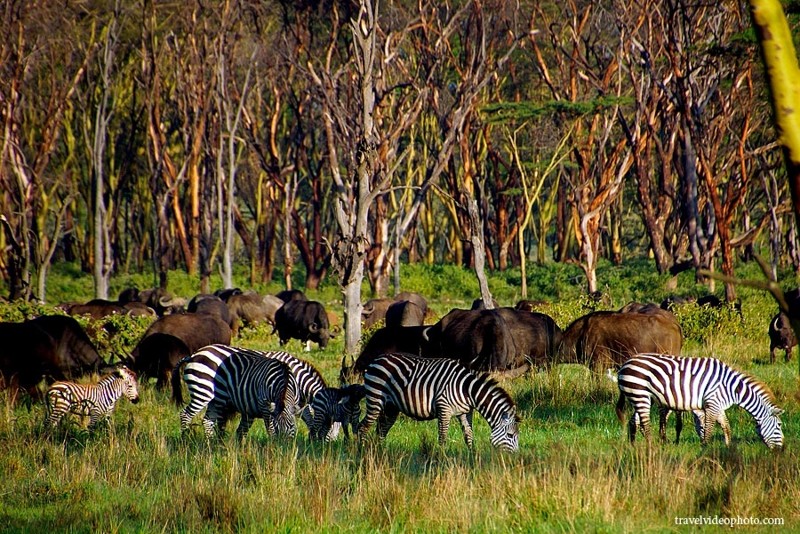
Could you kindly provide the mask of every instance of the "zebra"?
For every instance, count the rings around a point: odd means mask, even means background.
[[[328,387],[321,390],[315,395],[310,406],[310,411],[313,417],[313,421],[309,428],[312,439],[323,439],[327,442],[331,441],[330,437],[335,426],[339,425],[344,430],[345,436],[349,437],[350,428],[356,434],[360,416],[360,402],[365,396],[366,392],[364,386],[360,384],[355,384],[340,388],[334,388]]]
[[[439,445],[445,445],[451,417],[456,416],[461,424],[467,446],[473,448],[472,415],[475,409],[486,419],[491,428],[491,444],[498,448],[509,451],[518,451],[518,418],[515,405],[509,394],[487,375],[473,373],[456,360],[419,358],[406,353],[392,353],[377,358],[368,365],[364,373],[364,385],[366,393],[366,413],[358,428],[358,437],[363,440],[371,426],[377,422],[377,434],[381,440],[385,437],[401,412],[417,420],[438,419]]]
[[[301,418],[309,428],[311,438],[324,437],[325,441],[331,441],[337,438],[341,426],[340,421],[346,421],[351,411],[329,415],[324,410],[335,408],[342,395],[338,393],[338,388],[328,388],[322,376],[311,364],[288,353],[280,351],[266,352],[218,344],[204,347],[195,353],[182,359],[176,366],[172,376],[173,399],[178,404],[183,403],[180,381],[180,369],[183,365],[183,377],[191,398],[189,403],[180,413],[181,431],[185,432],[193,419],[214,397],[214,378],[220,365],[232,354],[245,354],[278,360],[286,364],[293,374],[297,383],[300,398],[298,404]],[[311,402],[317,395],[321,397],[314,412]],[[327,422],[324,433],[314,424],[323,425]],[[272,423],[269,417],[264,422],[270,428]],[[315,413],[320,422],[315,424]],[[224,426],[224,419],[220,419],[220,424]],[[208,420],[204,420],[204,424],[208,424]],[[206,427],[206,433],[211,431]]]
[[[203,424],[207,436],[211,436],[215,426],[221,434],[222,423],[233,410],[241,413],[241,420],[236,432],[239,439],[243,438],[249,430],[254,418],[259,417],[263,418],[270,434],[285,435],[293,438],[296,433],[295,415],[297,410],[298,392],[297,382],[289,367],[282,362],[243,351],[238,351],[231,354],[220,364],[214,379],[214,396],[208,404]]]
[[[624,363],[618,371],[618,384],[620,395],[616,408],[618,418],[622,421],[626,398],[635,410],[629,421],[629,439],[633,444],[638,425],[644,435],[649,438],[650,407],[653,399],[663,408],[678,411],[694,411],[697,416],[698,432],[704,445],[709,442],[716,422],[722,427],[726,445],[730,444],[730,427],[724,411],[732,405],[739,405],[751,414],[756,422],[758,435],[770,449],[783,447],[783,434],[779,415],[784,412],[774,404],[774,399],[766,386],[755,379],[737,371],[715,358],[678,357],[669,355],[642,353],[634,356]]]
[[[669,417],[674,411],[665,406],[659,406],[659,437],[662,442],[667,442],[666,430]],[[692,413],[694,421],[695,430],[702,441],[703,435],[703,429],[704,411],[695,409]],[[675,411],[675,444],[679,443],[680,437],[683,427],[682,411]],[[614,369],[608,368],[606,374],[609,379],[617,385],[618,379]],[[621,402],[622,403],[618,409],[620,414],[624,412],[624,397]]]
[[[127,397],[133,404],[137,403],[139,399],[137,382],[135,373],[124,366],[121,366],[95,384],[79,384],[74,382],[60,381],[53,383],[48,389],[46,395],[46,404],[47,412],[46,425],[53,428],[69,413],[90,417],[89,424],[90,429],[99,421],[109,418],[119,399],[123,396]]]

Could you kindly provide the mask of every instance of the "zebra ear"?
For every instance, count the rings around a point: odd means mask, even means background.
[[[772,410],[772,415],[777,416],[778,416],[784,413],[784,410],[780,408],[776,407],[775,406]]]

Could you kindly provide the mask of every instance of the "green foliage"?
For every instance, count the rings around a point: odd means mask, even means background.
[[[722,332],[727,336],[741,337],[744,332],[744,325],[743,318],[733,306],[725,305],[719,308],[704,306],[699,306],[693,303],[688,303],[672,306],[672,311],[678,319],[685,340],[706,344],[714,340]]]
[[[129,357],[132,351],[155,318],[145,316],[133,317],[125,315],[112,315],[99,320],[91,320],[87,318],[78,318],[92,338],[100,353],[109,356],[108,360],[121,359]]]
[[[38,303],[34,301],[17,301],[15,302],[0,302],[0,322],[20,322],[44,315],[59,314],[66,314],[61,310],[54,307]]]
[[[575,117],[599,113],[617,106],[631,104],[635,101],[631,97],[619,96],[603,96],[591,100],[575,102],[563,100],[552,100],[543,103],[539,101],[505,102],[497,102],[485,105],[481,109],[485,116],[488,123],[497,123],[511,121],[522,121],[560,114],[569,117]]]

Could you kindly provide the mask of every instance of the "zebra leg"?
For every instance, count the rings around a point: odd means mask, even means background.
[[[242,440],[249,430],[253,422],[254,418],[249,415],[243,413],[241,417],[240,423],[237,429],[236,434],[238,439]],[[269,424],[267,427],[268,431],[270,430]],[[274,427],[271,433],[274,434]],[[266,418],[264,423],[267,424]]]
[[[676,433],[675,444],[679,444],[679,440],[683,427],[683,419],[682,412],[676,410],[675,414],[676,416],[675,431]]]
[[[363,440],[369,430],[381,416],[383,411],[383,399],[369,396],[367,396],[367,403],[365,416],[363,420],[359,423],[357,432],[359,440]]]
[[[715,406],[707,406],[704,411],[703,428],[702,442],[704,446],[709,443],[713,433],[715,422],[716,424],[719,414],[719,412]]]
[[[385,405],[385,407],[383,412],[377,421],[377,434],[381,440],[385,439],[388,432],[397,420],[399,413],[399,409],[392,404]]]
[[[438,417],[438,437],[440,446],[443,447],[446,445],[450,422],[452,416],[448,410],[444,409],[445,410],[440,410]]]
[[[637,419],[638,417],[635,411],[629,418],[628,427],[628,434],[630,443],[633,444],[635,441],[636,432],[637,428]]]
[[[634,426],[633,432],[630,435],[632,444],[634,440],[636,424],[636,420],[638,417],[638,426],[642,434],[646,440],[650,441],[650,403],[640,404],[642,405],[636,404],[634,407],[634,418],[632,418],[631,422]]]
[[[56,389],[48,391],[46,395],[46,402],[48,410],[48,416],[46,420],[46,424],[53,428],[59,424],[63,418],[69,411],[71,401],[66,395]]]
[[[668,419],[671,412],[671,410],[665,406],[661,406],[659,409],[659,436],[662,443],[664,443],[667,441],[666,432],[666,428],[668,423]],[[678,414],[678,421],[680,421],[680,415]],[[677,423],[676,421],[676,432],[677,430]]]
[[[220,402],[213,400],[208,405],[206,412],[203,418],[203,426],[207,437],[210,438],[213,436],[215,428],[217,436],[222,436],[224,430],[222,422],[225,418],[225,406]]]
[[[693,410],[693,418],[696,432],[703,443],[704,439],[705,432],[704,428],[705,420],[705,412],[702,410]]]
[[[473,446],[473,441],[472,418],[473,412],[472,411],[458,416],[463,432],[465,441],[467,446],[471,449]]]
[[[730,446],[731,440],[731,430],[729,422],[726,416],[724,411],[721,411],[717,419],[717,420],[722,428],[724,436],[724,439],[726,446]]]

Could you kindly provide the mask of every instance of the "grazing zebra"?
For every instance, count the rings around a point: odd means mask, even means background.
[[[349,437],[349,427],[356,433],[360,415],[360,402],[365,396],[366,392],[364,386],[360,384],[354,384],[341,388],[324,388],[315,395],[310,406],[310,411],[313,417],[313,422],[309,426],[312,439],[323,439],[327,442],[331,440],[331,434],[335,426],[342,426],[345,436]]]
[[[451,417],[456,416],[460,421],[467,446],[472,448],[473,436],[471,424],[473,409],[477,410],[487,421],[491,428],[491,442],[495,447],[511,451],[518,450],[518,419],[515,405],[511,397],[488,376],[474,373],[455,360],[418,358],[402,352],[380,356],[367,366],[364,375],[366,395],[366,414],[358,428],[359,438],[363,439],[371,426],[377,421],[377,432],[381,440],[385,437],[400,412],[419,420],[438,419],[439,443],[445,445]]]
[[[667,442],[666,431],[668,418],[674,411],[663,405],[659,407],[659,437],[662,442]],[[696,433],[703,439],[703,427],[704,413],[701,409],[692,411]],[[683,426],[682,411],[675,411],[675,444],[679,443],[680,436],[682,432]],[[613,369],[609,368],[607,371],[607,377],[616,384],[618,379]],[[620,405],[618,408],[618,415],[624,412],[625,402],[621,396]]]
[[[123,395],[135,404],[139,401],[137,382],[135,373],[123,366],[117,368],[109,375],[103,378],[96,384],[81,384],[64,381],[55,382],[48,389],[46,395],[47,413],[46,424],[53,428],[69,413],[90,417],[89,428],[93,427],[99,420],[108,418],[119,400]]]
[[[314,426],[315,416],[311,402],[317,395],[323,395],[317,406],[317,410],[325,410],[329,406],[335,407],[335,403],[322,402],[322,398],[339,400],[341,396],[336,388],[328,388],[321,374],[309,363],[282,351],[264,352],[218,344],[205,347],[180,361],[173,372],[172,380],[173,398],[177,404],[182,404],[182,396],[180,380],[180,369],[183,365],[183,377],[191,398],[189,403],[180,413],[181,431],[187,430],[192,420],[214,397],[214,378],[221,363],[233,354],[247,354],[260,357],[275,359],[286,364],[294,376],[297,383],[299,394],[298,408],[301,417],[308,427],[312,437],[318,437],[321,431]],[[335,440],[338,436],[341,421],[350,413],[334,414],[328,417],[324,411],[318,414],[322,425],[329,420],[323,435],[326,441]],[[269,417],[264,422],[269,428],[272,423]],[[208,420],[204,420],[204,424],[208,424]],[[206,428],[207,434],[211,430]]]
[[[730,445],[730,427],[724,411],[732,405],[739,405],[751,414],[755,419],[759,436],[770,449],[783,446],[783,435],[779,415],[784,412],[775,405],[771,394],[765,386],[755,379],[731,368],[719,360],[712,358],[694,358],[655,354],[638,354],[623,364],[618,373],[619,400],[616,407],[618,417],[622,422],[626,397],[635,410],[629,421],[629,437],[632,443],[635,439],[637,423],[645,436],[649,438],[650,407],[654,398],[661,407],[677,411],[694,411],[698,418],[700,437],[705,445],[710,440],[715,424],[719,423],[722,427],[726,444]]]
[[[298,392],[297,383],[288,366],[280,361],[242,351],[236,351],[228,356],[220,365],[214,378],[214,395],[208,405],[204,419],[204,425],[207,435],[211,435],[215,426],[221,433],[222,423],[233,410],[241,413],[241,421],[236,433],[241,440],[247,433],[255,417],[263,418],[270,433],[292,437],[296,434],[295,414],[297,410]]]

